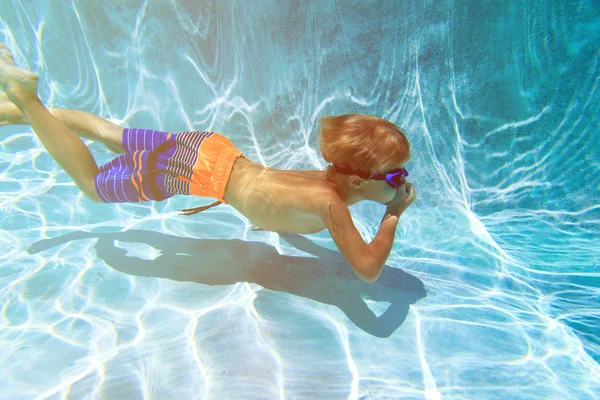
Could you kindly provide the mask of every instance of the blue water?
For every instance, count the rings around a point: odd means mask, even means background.
[[[26,126],[0,127],[0,399],[68,398],[135,399],[256,399],[592,399],[600,393],[600,154],[599,133],[600,7],[597,1],[472,1],[401,2],[331,1],[211,1],[33,2],[0,0],[0,40],[10,45],[17,63],[40,75],[40,96],[47,106],[87,110],[124,126],[180,131],[196,129],[222,132],[253,160],[278,169],[325,169],[316,141],[318,117],[355,112],[381,116],[401,126],[411,142],[412,158],[407,166],[419,198],[401,218],[394,247],[380,280],[370,285],[356,280],[327,233],[295,235],[250,230],[249,221],[227,205],[190,217],[178,216],[176,209],[207,204],[213,200],[180,196],[158,203],[103,205],[86,200]],[[384,207],[362,202],[351,209],[357,226],[367,242],[375,236]],[[116,156],[99,144],[86,141],[100,165]],[[185,275],[184,282],[175,281],[175,273]]]

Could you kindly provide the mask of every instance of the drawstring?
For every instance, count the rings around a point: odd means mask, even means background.
[[[178,210],[179,211],[180,211],[182,215],[192,215],[204,211],[208,209],[219,205],[223,203],[219,201],[217,201],[209,205],[200,207],[186,209]]]

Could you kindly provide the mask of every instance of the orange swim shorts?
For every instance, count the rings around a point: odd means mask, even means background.
[[[236,158],[245,156],[226,137],[214,132],[196,131],[173,134],[166,132],[145,129],[125,128],[122,137],[122,142],[127,152],[100,167],[100,171],[95,177],[96,192],[104,202],[141,202],[151,200],[160,201],[177,194],[213,197],[226,204],[224,197],[225,189]]]

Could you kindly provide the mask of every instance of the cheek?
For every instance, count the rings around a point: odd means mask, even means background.
[[[383,194],[387,200],[391,201],[396,197],[398,188],[393,188],[386,184],[386,188],[383,190]]]

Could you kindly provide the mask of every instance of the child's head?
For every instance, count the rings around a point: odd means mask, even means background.
[[[348,114],[339,116],[328,116],[320,119],[319,145],[324,159],[328,162],[340,167],[377,173],[383,172],[406,162],[410,157],[410,146],[405,134],[391,122],[377,117],[360,114]],[[330,165],[327,169],[327,178],[332,179],[336,169]]]

